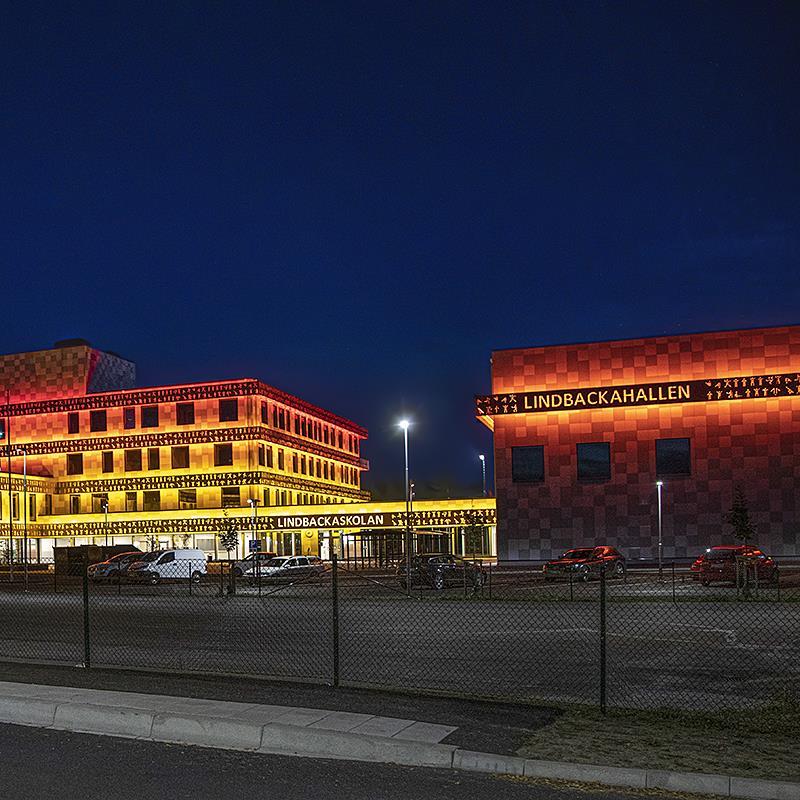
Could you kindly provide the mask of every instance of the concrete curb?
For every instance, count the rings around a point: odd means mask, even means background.
[[[84,703],[17,696],[1,696],[0,701],[0,722],[76,732],[108,735],[145,740],[252,752],[466,770],[490,774],[502,774],[635,788],[656,788],[671,791],[763,800],[800,800],[800,784],[729,776],[546,761],[466,750],[453,746],[282,724],[275,722],[262,723],[208,715],[151,711],[103,703]]]

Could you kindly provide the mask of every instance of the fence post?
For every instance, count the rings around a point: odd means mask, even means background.
[[[219,595],[220,597],[224,596],[224,562],[218,560],[217,563],[219,568],[218,573],[220,578],[219,587]]]
[[[573,578],[573,574],[571,570],[568,574],[569,578],[570,601],[573,601],[574,599]]]
[[[606,580],[605,571],[601,569],[600,576],[600,684],[600,707],[601,713],[606,714],[606,691],[607,675],[606,670],[607,666],[606,659]]]
[[[83,578],[83,617],[84,639],[84,667],[88,669],[91,665],[90,634],[89,599],[88,560],[88,551],[84,553]]]
[[[192,596],[193,570],[193,562],[191,559],[187,559],[188,569],[189,574],[188,578],[189,588],[189,596]]]
[[[332,634],[333,660],[333,688],[339,688],[339,607],[338,584],[338,558],[336,553],[332,553],[332,560]]]
[[[675,572],[675,564],[673,560],[671,567],[672,571],[672,598],[674,605],[676,602],[676,586],[675,581],[676,577]]]
[[[488,594],[490,601],[492,598],[492,582],[493,566],[491,562],[489,564],[489,573],[488,586],[489,590]]]

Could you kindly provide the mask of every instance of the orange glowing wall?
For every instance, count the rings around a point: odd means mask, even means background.
[[[796,555],[800,549],[800,398],[795,396],[595,410],[576,410],[495,416],[494,423],[499,555],[509,559],[547,558],[573,546],[607,543],[620,547],[628,556],[649,558],[655,554],[657,524],[655,440],[688,437],[691,442],[691,475],[665,478],[663,501],[664,554],[667,558],[693,556],[709,545],[732,541],[730,528],[723,523],[723,515],[730,507],[735,485],[744,488],[760,544],[776,555]],[[492,393],[569,389],[800,371],[800,326],[498,351],[493,354]],[[610,442],[611,480],[581,483],[577,477],[577,443]],[[513,446],[544,445],[545,477],[541,483],[516,483],[512,480],[511,457]]]

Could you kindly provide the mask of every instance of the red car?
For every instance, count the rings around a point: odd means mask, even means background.
[[[559,578],[568,578],[571,574],[574,580],[587,581],[593,578],[597,578],[604,571],[607,577],[624,578],[625,574],[625,557],[613,547],[607,546],[586,547],[567,551],[557,559],[550,560],[543,567],[543,574],[546,580],[551,580]]]
[[[774,560],[757,547],[752,545],[722,545],[710,548],[694,562],[690,568],[694,578],[700,580],[703,585],[708,585],[713,582],[729,582],[735,584],[737,580],[737,560],[743,560],[755,569],[755,574],[759,582],[768,583],[775,582],[778,577],[778,567]]]

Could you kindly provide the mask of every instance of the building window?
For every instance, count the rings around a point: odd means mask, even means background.
[[[70,514],[80,514],[80,495],[70,495]]]
[[[512,481],[521,483],[528,482],[540,482],[544,480],[544,445],[532,446],[512,447]]]
[[[268,425],[268,404],[263,400],[260,404],[260,410],[261,420],[262,424]]]
[[[266,464],[269,469],[272,469],[274,465],[273,456],[273,451],[271,446],[266,446]]]
[[[97,494],[93,494],[91,499],[92,509],[92,513],[104,513],[108,503],[108,494],[104,493],[99,493]]]
[[[189,446],[175,446],[171,448],[171,463],[172,469],[186,469],[190,467],[189,458]]]
[[[20,515],[19,493],[12,493],[12,515],[13,519],[19,519]]]
[[[159,407],[154,405],[155,406],[143,406],[141,409],[141,427],[145,428],[150,427],[158,427],[159,423]]]
[[[74,454],[68,454],[66,461],[66,475],[76,475],[83,474],[83,453],[76,453]]]
[[[102,454],[102,471],[105,473],[112,473],[114,470],[113,455],[113,451],[104,451]]]
[[[160,491],[143,491],[143,511],[159,511],[161,507],[160,498]]]
[[[37,517],[37,507],[36,496],[37,495],[33,494],[29,496],[29,507],[28,516],[30,521],[36,521]]]
[[[140,449],[130,449],[124,451],[124,468],[126,472],[135,471],[142,471],[142,453]]]
[[[278,470],[285,470],[285,457],[283,449],[278,449]]]
[[[233,460],[232,443],[226,443],[224,444],[214,444],[214,460],[215,466],[233,466]]]
[[[51,494],[44,494],[44,508],[43,513],[46,517],[52,515],[52,499],[53,499]]]
[[[299,461],[298,456],[295,452],[292,456],[292,470],[295,474],[299,472]]]
[[[222,508],[238,507],[240,504],[240,490],[238,486],[234,487],[222,487],[221,492],[221,502]]]
[[[656,473],[658,477],[669,476],[683,476],[691,474],[690,438],[670,438],[656,440]]]
[[[149,448],[147,452],[148,470],[156,470],[160,468],[160,453],[159,448]]]
[[[76,434],[80,432],[79,414],[77,412],[73,412],[68,414],[68,434]]]
[[[219,400],[219,422],[238,421],[238,400],[235,398],[231,399],[225,399]]]
[[[129,491],[125,493],[125,510],[128,512],[136,512],[138,509],[138,499],[137,492],[133,491]]]
[[[279,412],[279,424],[278,426],[282,429],[286,429],[286,416],[285,412],[282,408]]]
[[[135,408],[131,407],[127,407],[123,409],[123,423],[124,429],[130,430],[136,428],[136,421]]]
[[[258,444],[257,449],[258,466],[266,466],[266,461],[265,446],[262,444]]]
[[[593,443],[577,444],[577,476],[579,480],[596,481],[609,480],[611,476],[610,443],[606,442],[597,442]]]
[[[300,418],[297,414],[296,416],[295,414],[294,423],[295,434],[299,435],[300,433]]]
[[[193,402],[176,403],[176,423],[179,425],[187,425],[194,424],[195,420],[195,408]]]
[[[263,492],[263,506],[266,506],[265,507],[270,505],[270,490],[268,489],[264,489]]]
[[[179,489],[178,494],[178,505],[179,509],[197,509],[197,494],[196,489]]]
[[[278,427],[278,414],[277,409],[274,405],[272,408],[273,427]]]
[[[92,410],[90,413],[90,431],[95,432],[102,432],[107,430],[107,414],[106,410]]]

